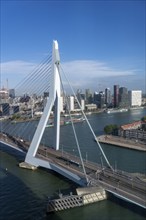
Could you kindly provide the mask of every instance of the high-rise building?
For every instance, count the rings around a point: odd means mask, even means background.
[[[2,111],[3,115],[9,115],[10,113],[10,107],[9,103],[3,103],[2,106]]]
[[[136,106],[134,107],[138,106],[141,106],[142,102],[142,91],[140,90],[133,90],[128,92],[130,106],[132,107]]]
[[[114,85],[114,106],[115,108],[119,106],[119,85]]]
[[[85,108],[85,100],[83,99],[81,99],[81,108],[84,112]]]
[[[85,92],[85,98],[86,104],[91,104],[93,102],[93,98],[92,93],[90,90],[91,89],[86,89]]]
[[[77,90],[77,96],[76,94],[78,101],[76,99],[74,103],[75,104],[74,107],[76,109],[80,109],[80,106],[83,111],[85,108],[85,94],[81,91],[83,90]]]
[[[69,96],[69,109],[70,111],[74,111],[74,96]]]
[[[13,114],[20,112],[19,111],[19,105],[15,105],[11,108],[13,109]]]
[[[60,98],[60,112],[63,112],[64,108],[63,97],[62,95]]]
[[[103,91],[99,92],[100,93],[96,92],[94,94],[94,104],[98,105],[97,106],[97,107],[102,108],[104,107],[105,100],[105,96]]]
[[[9,89],[9,97],[11,98],[15,98],[15,89]]]
[[[108,107],[111,103],[111,92],[109,88],[106,88],[105,91],[105,103]]]
[[[77,98],[81,105],[81,100],[85,100],[85,94],[81,91],[83,90],[78,89],[77,92],[76,97],[77,95]]]
[[[99,93],[95,91],[93,96],[93,100],[94,104],[98,105],[98,95]]]
[[[128,107],[129,106],[128,95],[128,91],[126,87],[120,87],[119,90],[119,107]]]

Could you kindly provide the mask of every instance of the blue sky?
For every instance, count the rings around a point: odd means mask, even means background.
[[[59,44],[61,60],[62,65],[70,80],[75,89],[80,88],[84,89],[89,88],[97,91],[109,86],[112,90],[112,84],[117,84],[128,87],[130,89],[141,89],[145,92],[146,79],[145,76],[145,53],[146,49],[145,44],[146,33],[145,26],[145,20],[146,4],[144,0],[98,1],[99,0],[89,1],[47,1],[39,0],[35,1],[21,0],[17,1],[1,0],[1,86],[6,86],[6,79],[9,79],[9,87],[13,87],[39,63],[43,60],[46,55],[51,51],[53,39],[57,40]]]

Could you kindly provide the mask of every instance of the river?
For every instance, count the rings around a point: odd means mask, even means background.
[[[96,203],[91,205],[56,213],[46,216],[46,207],[47,197],[60,191],[62,192],[74,190],[75,184],[60,176],[46,170],[40,169],[33,171],[18,168],[18,163],[24,159],[24,155],[9,149],[1,145],[0,152],[1,156],[0,169],[0,219],[5,220],[9,219],[10,220],[24,219],[29,220],[45,219],[58,220],[74,220],[72,219],[93,220],[97,219],[104,220],[131,220],[143,220],[145,219],[143,211],[139,208],[126,203],[116,198]],[[127,171],[137,173],[146,173],[146,153],[142,152],[105,145],[102,146],[108,159],[113,167]],[[137,120],[146,115],[146,109],[139,110],[134,110],[129,112],[109,114],[101,113],[88,116],[89,121],[91,124],[96,135],[102,134],[104,126],[108,124],[125,124]],[[87,123],[81,123],[75,124],[82,154],[85,159],[100,162],[103,160],[102,156],[88,129]],[[77,150],[75,146],[75,142],[73,138],[71,126],[61,126],[61,132],[60,147],[62,152],[67,151],[72,153],[78,155]],[[53,133],[53,128],[46,128],[45,132],[42,139],[42,144],[49,146],[53,145],[52,139]],[[27,132],[23,133],[24,138],[31,139],[36,122],[32,122],[30,127],[28,126]],[[22,134],[21,129],[15,129],[21,124],[10,125],[14,127],[13,132],[20,131]]]

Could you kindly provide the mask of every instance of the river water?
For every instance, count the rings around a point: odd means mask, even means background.
[[[73,209],[48,215],[46,215],[46,211],[47,197],[59,192],[69,192],[75,188],[75,184],[60,176],[46,170],[40,169],[33,171],[18,168],[18,163],[24,160],[24,155],[13,150],[8,149],[1,144],[0,153],[0,219],[5,220],[11,219],[14,220],[20,219],[33,220],[41,219],[60,220],[74,220],[72,219],[93,220],[97,219],[104,220],[121,220],[125,219],[130,220],[141,220],[145,219],[143,210],[139,208],[114,198],[91,205]],[[132,150],[115,147],[113,146],[103,145],[103,148],[108,159],[114,168],[136,173],[146,173],[146,153]],[[91,124],[96,135],[102,134],[104,126],[108,124],[125,124],[137,120],[146,115],[146,109],[142,109],[123,113],[105,114],[106,113],[95,114],[88,116],[89,121]],[[85,159],[94,161],[95,162],[105,162],[89,131],[87,126],[84,122],[75,125],[80,144],[82,155]],[[61,127],[61,134],[60,147],[63,153],[67,151],[72,153],[78,155],[70,125]],[[42,141],[43,144],[49,146],[53,145],[52,139],[53,133],[53,128],[46,128]],[[27,132],[23,133],[24,138],[31,139],[33,132],[33,128],[36,127],[36,122],[32,122],[30,127],[28,126]],[[10,130],[12,133],[12,130],[16,132],[16,127],[21,125],[15,124]],[[22,132],[19,128],[18,132]]]

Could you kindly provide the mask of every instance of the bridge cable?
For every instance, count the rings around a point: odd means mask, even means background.
[[[75,97],[78,104],[82,112],[83,116],[84,116],[89,127],[91,131],[96,142],[99,147],[102,154],[106,162],[111,169],[112,171],[113,169],[108,160],[99,142],[89,122],[89,121],[86,116],[83,110],[82,109],[82,108],[76,95],[67,77],[64,71],[63,70],[62,66],[61,68],[65,78],[67,81],[70,87],[72,92]]]
[[[71,120],[71,124],[73,129],[73,131],[76,143],[80,158],[83,170],[87,183],[88,185],[89,182],[85,168],[81,152],[77,136],[76,132],[72,118],[69,108],[68,99],[67,101],[66,95],[65,97],[67,106],[69,114]],[[57,65],[58,70],[60,78],[61,86],[62,84],[63,93],[66,94],[64,92],[64,88],[61,77],[60,72],[59,66]]]
[[[32,74],[28,77],[25,78],[25,82],[22,81],[22,82],[17,85],[18,89],[20,87],[19,85],[23,84],[23,86],[27,83],[27,86],[28,86],[28,83],[27,82],[29,82],[29,87],[27,87],[26,88],[25,86],[26,92],[30,86],[32,89],[32,85],[34,85],[34,81],[35,81],[38,77],[39,83],[40,82],[45,81],[46,83],[46,75],[48,79],[48,72],[51,72],[47,70],[50,70],[50,66],[47,64],[50,63],[51,59],[50,60],[51,55],[48,60],[45,59],[45,61],[39,65],[39,69],[36,70],[32,72]],[[3,129],[1,125],[1,130],[5,131],[6,129],[7,133],[10,133],[15,134],[16,133],[20,135],[20,131],[22,127],[23,127],[23,134],[25,129],[24,126],[23,122],[21,125],[22,125],[22,126],[16,126],[15,129],[11,129],[10,123],[9,120],[6,124],[5,122],[5,126],[3,126]],[[41,74],[41,81],[39,76],[39,79],[38,76],[36,77],[36,75],[40,74],[39,75],[40,76],[41,71],[44,74]],[[48,85],[40,88],[47,89],[47,90],[49,89]],[[28,127],[29,123],[27,123],[25,127]],[[19,132],[17,132],[18,129],[19,129]],[[46,64],[46,68],[45,66]],[[46,73],[47,71],[47,75]],[[49,75],[51,75],[50,73]],[[43,79],[42,77],[43,75]],[[17,129],[17,127],[19,128]],[[10,132],[9,131],[10,129]]]

